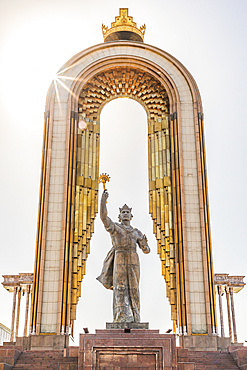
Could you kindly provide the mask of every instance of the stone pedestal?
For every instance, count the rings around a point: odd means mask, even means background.
[[[247,368],[247,348],[240,344],[235,344],[228,347],[228,351],[231,355],[241,370],[246,370]]]
[[[159,330],[132,329],[128,328],[128,332],[124,329],[96,330],[96,334],[80,334],[79,357],[79,370],[89,370],[93,369],[97,370],[128,369],[139,370],[143,369],[154,370],[171,370],[177,368],[176,339],[174,334],[159,334]]]
[[[112,322],[110,323],[106,323],[106,327],[107,331],[109,329],[149,329],[149,323],[145,323],[129,322]]]
[[[17,348],[22,348],[22,351],[28,350],[39,351],[49,350],[50,351],[54,350],[55,351],[59,350],[63,350],[69,346],[69,336],[67,335],[47,335],[43,334],[45,335],[31,335],[27,337],[21,337],[17,338],[16,343]]]
[[[43,350],[41,351],[48,350],[62,350],[67,347],[68,347],[69,343],[69,336],[67,335],[31,335],[30,338],[30,349],[33,350]]]
[[[212,336],[206,335],[188,335],[186,336],[180,336],[179,339],[179,346],[182,348],[187,349],[190,351],[227,351],[227,349],[231,342],[230,338],[223,338],[216,335]]]

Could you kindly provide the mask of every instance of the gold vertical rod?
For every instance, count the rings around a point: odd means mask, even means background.
[[[172,166],[172,175],[173,197],[174,214],[175,234],[175,238],[174,242],[176,247],[176,268],[177,284],[178,288],[177,291],[178,305],[179,327],[182,328],[183,324],[182,320],[181,289],[180,265],[179,258],[179,244],[178,223],[177,194],[176,187],[177,189],[176,172],[176,164],[175,145],[174,122],[174,118],[171,114],[170,129],[171,146]]]
[[[44,135],[43,139],[42,160],[41,177],[40,182],[39,205],[39,209],[37,227],[36,243],[35,260],[34,274],[33,283],[33,290],[31,302],[31,309],[30,322],[31,330],[35,330],[37,313],[38,290],[39,282],[40,264],[41,248],[41,244],[43,224],[44,201],[45,195],[45,187],[47,164],[48,137],[49,127],[49,112],[47,112],[45,117],[44,124]]]
[[[183,326],[187,328],[186,310],[185,293],[185,288],[184,269],[183,248],[183,244],[182,223],[182,215],[181,202],[180,175],[179,154],[178,134],[177,121],[177,115],[178,114],[174,113],[175,139],[175,149],[176,161],[177,183],[177,187],[176,185],[178,204],[177,202],[178,218],[179,242],[180,265],[180,267],[181,288],[182,310]],[[183,330],[184,332],[184,327]]]
[[[99,175],[99,158],[100,142],[100,133],[96,133],[98,134],[95,134],[96,138],[96,179],[98,179]],[[97,189],[95,203],[95,217],[98,211],[98,186],[97,184]]]
[[[164,131],[162,131],[162,153],[163,169],[163,176],[168,176],[167,173],[167,164],[166,147],[166,136]]]
[[[154,156],[155,160],[155,178],[159,178],[159,145],[158,138],[158,134],[157,132],[154,134],[155,150]]]
[[[83,205],[84,189],[82,188],[80,188],[79,193],[79,217],[78,215],[79,220],[78,237],[78,242],[80,242],[83,234]]]
[[[71,198],[71,202],[70,225],[70,242],[69,261],[68,278],[67,301],[67,305],[66,324],[65,322],[66,327],[69,327],[70,322],[71,304],[71,297],[72,291],[71,287],[72,271],[72,260],[73,262],[72,256],[74,236],[73,230],[74,228],[74,220],[75,200],[76,178],[76,165],[77,143],[77,119],[76,114],[74,118],[73,143],[72,154],[73,158],[72,167],[72,180],[71,178],[72,185],[71,194],[72,194]]]
[[[75,198],[74,215],[74,242],[78,243],[79,239],[79,211],[80,193],[80,186],[76,185],[75,194]]]
[[[216,314],[216,305],[214,285],[213,267],[212,256],[211,239],[209,215],[209,205],[208,198],[207,183],[206,166],[205,149],[204,138],[203,119],[203,115],[199,112],[198,117],[200,142],[201,156],[201,161],[202,179],[203,185],[202,183],[204,203],[205,230],[207,254],[208,275],[209,281],[210,305],[211,315],[211,319],[212,327],[214,327],[216,332],[217,321]]]
[[[158,134],[158,145],[159,149],[158,153],[159,165],[159,178],[163,178],[163,168],[162,151],[162,131],[159,131]]]
[[[86,136],[86,132],[83,131],[82,133],[81,144],[81,154],[80,169],[81,167],[80,173],[77,174],[77,176],[81,176],[81,175],[85,176],[85,170],[84,166],[85,168],[84,162],[85,164],[85,148]]]
[[[92,135],[93,137],[92,138],[93,142],[92,151],[92,180],[97,180],[96,173],[96,154],[97,156],[96,149],[96,134],[94,133]]]
[[[84,166],[84,177],[87,178],[88,178],[88,167],[89,151],[89,133],[90,132],[86,131],[85,136],[85,149]]]
[[[185,289],[184,268],[183,245],[182,222],[181,198],[180,185],[180,176],[179,153],[178,137],[177,118],[176,113],[174,113],[171,122],[171,136],[173,139],[172,145],[173,159],[173,175],[174,185],[175,208],[175,212],[176,221],[175,219],[176,231],[176,243],[177,247],[176,249],[177,263],[178,287],[179,311],[180,329],[183,333],[187,332],[186,302],[185,299]]]
[[[155,179],[155,145],[154,134],[149,135],[151,136],[151,170],[152,168],[151,180],[154,181]]]
[[[76,164],[77,172],[78,176],[81,176],[81,158],[82,152],[81,148],[82,146],[82,142],[83,136],[81,131],[78,127],[77,132],[77,141],[78,143],[76,151],[77,149],[77,160]]]
[[[151,156],[152,158],[151,151],[151,136],[149,133],[148,138],[148,173],[149,181],[151,181],[152,177],[152,161]]]
[[[91,177],[92,179],[92,175],[93,159],[93,134],[94,136],[93,132],[90,132],[89,135],[89,148],[88,165],[88,177]]]
[[[73,184],[73,171],[74,163],[73,165],[74,154],[75,148],[74,150],[75,139],[74,141],[75,129],[75,116],[74,112],[71,112],[70,136],[69,149],[68,174],[67,202],[66,218],[65,241],[64,266],[63,289],[62,314],[62,318],[61,322],[62,326],[61,328],[62,332],[66,332],[68,325],[68,317],[69,313],[68,306],[69,302],[68,302],[70,295],[69,288],[71,268],[71,252],[70,248],[71,244],[71,237],[73,237],[73,233],[71,236],[71,228],[72,206]]]
[[[100,135],[98,132],[96,135],[96,154],[97,152],[96,159],[96,179],[98,179],[99,175],[99,161],[100,145]]]
[[[68,228],[69,232],[67,240],[68,240],[68,254],[67,258],[68,262],[67,269],[66,296],[66,306],[65,321],[65,325],[66,333],[69,326],[70,304],[71,280],[71,262],[72,256],[73,234],[73,217],[74,195],[74,178],[76,146],[76,138],[75,133],[76,119],[75,114],[73,111],[71,122],[72,129],[71,136],[71,142],[70,151],[71,155],[70,172],[70,178],[69,176],[70,186],[69,202],[70,204],[68,218],[69,224]]]

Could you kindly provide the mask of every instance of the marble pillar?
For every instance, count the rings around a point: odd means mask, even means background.
[[[226,291],[226,296],[227,304],[228,320],[229,332],[229,336],[231,339],[232,342],[232,331],[231,316],[230,302],[229,295],[229,289],[227,286]]]
[[[219,302],[220,318],[221,330],[221,337],[225,337],[224,328],[223,312],[222,303],[222,286],[218,286],[218,290]]]
[[[18,337],[19,325],[20,308],[21,300],[21,288],[19,288],[21,287],[17,288],[18,292],[18,297],[17,310],[16,325],[16,329],[15,336]]]
[[[28,320],[29,304],[29,298],[30,290],[30,286],[28,285],[26,289],[26,301],[25,318],[24,330],[23,334],[24,338],[26,336],[28,336],[27,330]]]
[[[10,341],[13,342],[14,340],[15,335],[14,334],[15,318],[16,303],[16,299],[17,289],[15,286],[13,293],[13,297],[12,312],[11,330],[11,334]]]
[[[234,339],[234,343],[237,343],[237,336],[236,325],[235,312],[234,303],[233,292],[233,288],[231,287],[229,288],[230,292],[231,302],[232,320],[233,328]]]

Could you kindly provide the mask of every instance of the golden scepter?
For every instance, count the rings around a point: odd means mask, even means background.
[[[101,183],[103,184],[103,188],[105,191],[105,183],[110,181],[110,176],[108,174],[104,173],[103,173],[99,176],[98,181],[99,185]],[[107,201],[106,202],[107,204]]]

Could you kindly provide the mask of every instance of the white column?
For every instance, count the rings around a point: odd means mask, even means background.
[[[15,335],[14,334],[15,318],[16,302],[16,297],[17,289],[18,288],[14,287],[13,296],[12,313],[11,331],[11,335],[10,340],[12,343],[14,340]]]
[[[16,326],[15,338],[16,337],[18,337],[19,323],[20,308],[21,298],[21,288],[19,287],[17,288],[18,292],[18,296],[17,311]]]
[[[234,343],[237,343],[237,333],[236,328],[235,311],[234,304],[233,293],[233,289],[234,288],[230,287],[230,292],[231,302],[232,318],[233,327],[234,339]]]
[[[231,317],[230,303],[229,296],[229,289],[230,288],[226,287],[226,296],[227,304],[228,320],[229,332],[229,336],[231,340],[232,343],[232,332]]]
[[[24,337],[28,335],[27,330],[28,320],[29,304],[29,298],[30,290],[30,286],[28,285],[26,289],[26,304],[25,319],[24,330],[23,335]]]
[[[222,290],[222,286],[218,286],[218,290],[219,302],[220,318],[221,330],[221,337],[225,337],[224,328],[223,312],[222,305],[222,294],[223,296]]]

